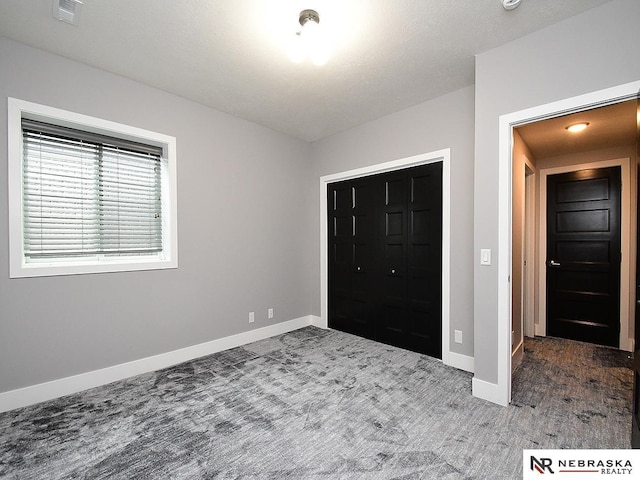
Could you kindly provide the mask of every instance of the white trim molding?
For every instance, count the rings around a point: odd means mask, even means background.
[[[467,372],[474,373],[474,357],[461,354],[454,352],[449,352],[449,360],[448,365]]]
[[[292,331],[315,324],[317,318],[310,315],[207,342],[145,358],[36,385],[0,393],[0,413],[14,409],[53,399],[128,378],[133,376],[158,370],[201,357]]]
[[[320,177],[320,264],[321,314],[318,326],[328,329],[328,260],[327,251],[328,247],[327,204],[327,192],[329,183],[361,177],[369,175],[388,172],[405,168],[439,162],[443,162],[442,184],[443,188],[442,247],[442,362],[451,366],[450,337],[450,233],[451,228],[450,155],[450,148],[418,155],[357,169],[324,176]]]
[[[472,395],[484,400],[504,406],[508,406],[508,402],[504,402],[504,392],[500,385],[484,381],[476,377],[472,379]]]
[[[311,325],[320,328],[328,329],[327,325],[323,323],[321,317],[312,315],[310,316],[311,320]]]
[[[49,276],[164,269],[178,268],[177,187],[177,150],[175,137],[127,125],[40,104],[9,97],[7,103],[9,234],[9,270],[10,278]],[[155,256],[130,256],[83,259],[58,258],[30,263],[26,262],[24,248],[23,167],[22,119],[28,119],[155,146],[162,148],[161,168],[162,172],[162,233],[163,241],[162,252]]]
[[[511,219],[512,201],[512,168],[513,128],[525,124],[604,106],[638,98],[640,87],[640,80],[613,87],[499,116],[498,157],[498,250],[497,254],[498,268],[498,276],[497,291],[498,295],[497,328],[498,343],[497,354],[497,384],[493,384],[474,378],[474,395],[502,405],[509,405],[511,398],[511,273],[512,241],[511,237],[512,225]]]
[[[512,372],[515,371],[522,361],[524,357],[524,341],[522,340],[521,339],[518,345],[514,350],[512,354]]]

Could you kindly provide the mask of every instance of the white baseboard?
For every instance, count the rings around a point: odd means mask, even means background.
[[[512,373],[513,373],[518,366],[519,366],[522,361],[524,357],[524,343],[525,342],[521,341],[516,349],[513,351],[512,356],[512,363],[511,361],[512,369],[511,367]]]
[[[176,350],[109,367],[35,385],[0,393],[0,413],[33,404],[71,394],[141,374],[169,367],[190,360],[295,330],[315,324],[316,317],[310,315],[288,321]]]
[[[474,373],[474,357],[473,357],[449,351],[448,356],[448,360],[444,364],[469,372]]]
[[[509,403],[504,394],[499,387],[499,385],[484,381],[474,377],[472,380],[472,392],[473,396],[504,406],[508,406]]]
[[[634,338],[622,338],[619,349],[625,351],[629,352],[633,352],[634,350]]]
[[[310,315],[311,321],[311,325],[315,326],[319,328],[327,329],[328,328],[327,323],[326,321],[322,321],[321,317],[313,315]]]
[[[542,337],[546,336],[546,326],[538,324],[535,324],[534,327],[534,332],[535,336],[542,336]]]

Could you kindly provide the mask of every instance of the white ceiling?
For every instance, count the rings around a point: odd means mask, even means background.
[[[640,125],[640,103],[635,99],[606,106],[562,116],[525,125],[516,129],[524,142],[528,147],[535,159],[542,159],[562,155],[620,146],[635,145],[638,141],[638,129]],[[578,133],[571,133],[566,130],[566,126],[584,122],[589,123],[587,129]]]
[[[0,35],[136,80],[307,141],[313,141],[472,84],[474,80],[474,55],[523,36],[611,0],[523,0],[520,8],[506,12],[496,0],[84,0],[79,26],[71,26],[52,17],[52,0],[1,0],[0,5]],[[324,67],[289,62],[286,52],[287,42],[299,27],[297,14],[306,7],[317,9],[333,56]]]

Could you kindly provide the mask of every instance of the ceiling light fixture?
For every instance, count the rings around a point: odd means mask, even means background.
[[[565,129],[572,133],[576,133],[580,132],[584,130],[589,126],[589,122],[579,122],[581,123],[572,124],[565,127]]]
[[[522,0],[502,0],[502,5],[505,10],[512,10],[516,8],[520,5],[521,1]]]
[[[300,31],[296,32],[289,49],[289,56],[292,61],[296,63],[300,63],[309,57],[314,64],[320,66],[325,64],[328,60],[330,56],[329,52],[324,43],[322,32],[319,25],[320,21],[319,15],[315,10],[307,9],[300,12],[299,17],[299,22],[302,27]]]

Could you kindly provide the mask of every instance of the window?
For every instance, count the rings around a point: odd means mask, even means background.
[[[9,170],[11,277],[21,277],[171,268],[177,268],[175,170],[175,138],[77,114],[9,98]]]

